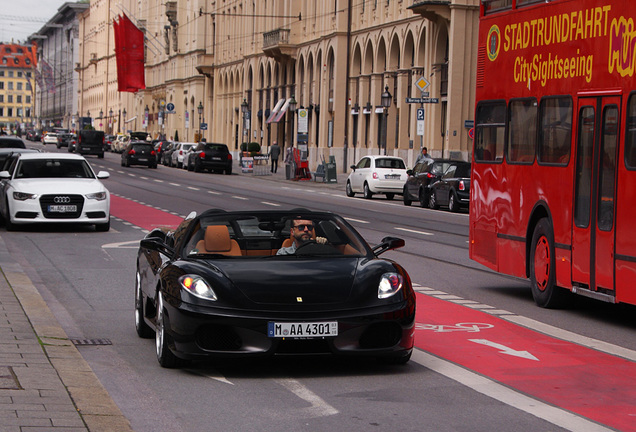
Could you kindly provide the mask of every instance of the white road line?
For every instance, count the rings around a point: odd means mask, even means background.
[[[159,183],[164,183],[164,181],[159,179],[155,179],[152,181]]]
[[[413,233],[418,234],[431,236],[435,234],[432,233],[423,231],[414,230],[400,227],[395,227],[396,230],[398,230]]]
[[[208,190],[207,193],[215,195],[223,195],[219,192],[213,191]]]
[[[173,186],[180,187],[181,185],[177,183],[174,183],[170,182],[172,183],[168,183]]]
[[[142,176],[141,175],[140,179],[147,180],[148,180],[148,177]]]
[[[366,224],[370,223],[370,222],[362,220],[351,218],[345,217],[345,218],[347,221],[359,223]]]
[[[237,199],[242,200],[248,200],[248,198],[246,197],[238,196],[235,195],[231,197]]]
[[[419,350],[415,349],[412,356],[412,361],[449,378],[480,393],[551,423],[564,429],[576,432],[610,432],[610,429],[566,411],[527,396],[478,374],[474,373],[454,364]]]
[[[300,411],[310,417],[320,417],[334,415],[339,413],[339,411],[327,403],[321,398],[299,382],[299,381],[292,379],[276,379],[275,381],[290,391],[298,397],[310,403],[311,407],[304,408]]]
[[[273,206],[278,207],[280,207],[280,204],[270,202],[262,201],[261,203],[265,205]]]
[[[201,189],[199,188],[193,187],[191,186],[186,187],[191,190],[198,191]]]

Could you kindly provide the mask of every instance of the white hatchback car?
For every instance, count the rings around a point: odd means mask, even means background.
[[[184,161],[187,161],[187,159],[184,159],[189,151],[196,147],[197,143],[187,143],[179,143],[175,144],[175,148],[172,154],[171,158],[172,162],[171,166],[175,166],[179,168],[184,167]]]
[[[53,144],[57,145],[58,141],[58,133],[49,132],[43,136],[42,141],[44,145],[49,144]]]
[[[109,178],[109,172],[101,171],[96,175],[84,157],[76,154],[50,153],[23,153],[14,159],[6,171],[0,171],[0,214],[4,220],[6,229],[11,231],[18,225],[36,223],[66,223],[95,225],[96,231],[108,231],[110,227],[110,194],[100,180]]]
[[[406,166],[404,160],[400,157],[376,155],[370,155],[362,158],[356,165],[351,165],[352,171],[348,177],[346,185],[346,192],[347,196],[352,197],[357,193],[362,193],[366,199],[370,199],[373,194],[384,194],[388,200],[392,200],[396,194],[401,195],[403,191],[403,186],[408,176]]]

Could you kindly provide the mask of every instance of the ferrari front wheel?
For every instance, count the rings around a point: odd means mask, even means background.
[[[156,327],[155,337],[156,351],[157,358],[160,365],[165,368],[173,368],[177,366],[180,360],[172,353],[168,347],[167,335],[166,335],[164,318],[163,301],[162,295],[159,291],[157,294],[157,304]]]

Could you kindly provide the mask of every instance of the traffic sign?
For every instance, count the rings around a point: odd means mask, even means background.
[[[425,112],[424,108],[418,108],[417,111],[417,121],[424,120],[424,116]]]
[[[166,111],[171,114],[175,113],[175,107],[174,103],[168,103],[166,106]]]
[[[208,125],[209,124],[201,122],[203,123],[200,123],[200,130],[206,130],[208,129]]]
[[[423,92],[429,87],[430,83],[425,77],[422,76],[415,81],[415,86]]]
[[[410,98],[406,97],[406,103],[439,103],[439,98]]]

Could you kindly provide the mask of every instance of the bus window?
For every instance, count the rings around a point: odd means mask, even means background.
[[[489,102],[478,105],[477,109],[474,148],[475,160],[485,162],[502,161],[505,141],[505,123],[506,107],[505,102]]]
[[[574,211],[574,221],[577,227],[586,228],[589,226],[590,216],[590,208],[592,169],[594,138],[595,117],[594,108],[591,106],[584,106],[579,113],[579,122],[576,164],[575,206]]]
[[[507,144],[507,157],[509,162],[526,163],[530,163],[534,162],[536,143],[537,100],[533,98],[529,99],[523,99],[511,100],[509,104],[509,138]]]
[[[540,3],[544,3],[547,1],[545,0],[517,0],[516,2],[516,6],[518,7],[533,4]]]
[[[625,164],[627,168],[636,169],[636,93],[633,93],[629,99],[627,109],[627,128],[625,136]]]
[[[615,187],[616,165],[617,132],[618,128],[618,108],[615,106],[607,106],[604,111],[603,117],[601,150],[600,157],[600,167],[599,176],[600,182],[599,187],[598,228],[604,231],[611,231],[613,226],[614,212],[614,193]]]
[[[484,7],[484,14],[489,14],[493,12],[498,11],[505,9],[510,9],[512,6],[512,0],[481,0]]]
[[[539,131],[538,162],[545,164],[552,164],[567,165],[570,157],[571,147],[572,107],[572,99],[568,96],[566,97],[556,97],[544,98],[541,100],[540,113],[541,126]]]

